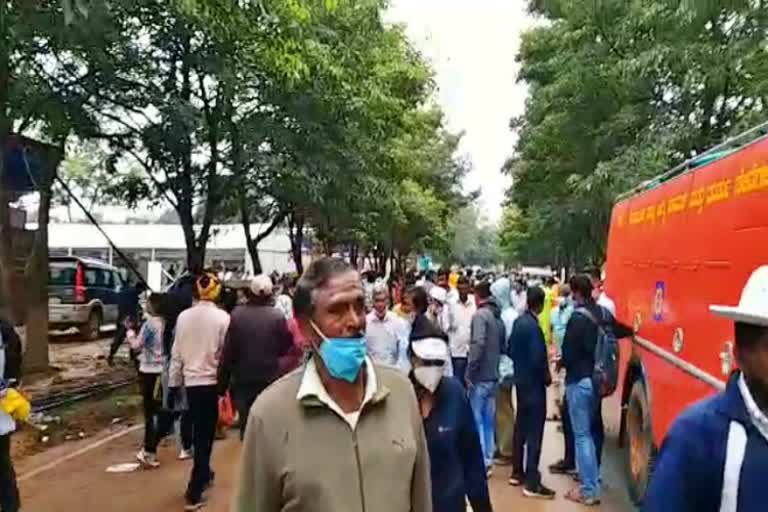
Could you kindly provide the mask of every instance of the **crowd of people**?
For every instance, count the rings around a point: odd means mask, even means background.
[[[156,452],[160,441],[177,430],[180,443],[178,458],[194,460],[185,495],[185,511],[202,509],[215,478],[211,460],[222,397],[230,396],[235,405],[243,445],[240,480],[232,505],[232,512],[296,510],[311,511],[345,510],[439,512],[492,511],[488,480],[493,472],[509,466],[509,482],[527,498],[553,499],[556,493],[544,484],[540,464],[546,418],[562,419],[564,457],[548,468],[551,474],[570,474],[578,482],[564,498],[590,507],[601,503],[601,466],[604,436],[601,383],[594,377],[604,343],[632,335],[632,330],[614,319],[615,305],[605,293],[599,272],[575,274],[564,284],[552,276],[542,281],[514,274],[497,275],[458,269],[383,277],[370,272],[361,275],[344,260],[327,258],[314,261],[301,277],[256,275],[245,290],[228,290],[215,272],[198,271],[166,293],[152,293],[139,314],[140,285],[126,293],[120,328],[109,353],[110,361],[125,338],[139,375],[144,406],[145,436],[136,458],[148,470],[161,465]],[[681,460],[693,457],[682,424],[704,439],[710,432],[702,422],[752,389],[759,390],[761,365],[741,361],[744,377],[730,383],[726,396],[685,416],[662,447],[657,469],[645,508],[650,512],[665,510],[667,494],[677,500],[679,510],[696,497],[680,488],[667,487]],[[755,326],[737,322],[736,355],[758,353],[766,336],[768,316]],[[19,499],[2,429],[0,433],[0,500],[4,503]],[[760,434],[766,425],[755,408],[747,408]],[[6,380],[17,374],[18,360],[6,365]],[[703,469],[690,478],[715,479]]]
[[[201,508],[215,475],[209,463],[216,433],[219,399],[228,392],[235,405],[244,446],[242,483],[233,510],[280,510],[286,499],[305,504],[302,510],[340,510],[359,499],[370,509],[391,510],[392,491],[399,486],[405,491],[399,499],[410,500],[403,510],[464,511],[468,501],[476,512],[492,510],[487,481],[495,467],[511,466],[510,484],[522,486],[523,496],[550,499],[556,494],[542,483],[539,461],[550,396],[554,394],[554,415],[564,417],[565,457],[550,469],[555,473],[579,473],[581,486],[567,494],[569,498],[588,505],[600,503],[598,469],[602,440],[602,422],[597,399],[589,387],[597,327],[586,314],[581,321],[569,321],[576,311],[586,309],[606,321],[612,321],[599,281],[579,275],[570,280],[574,291],[551,278],[542,283],[517,275],[496,275],[457,269],[393,275],[387,280],[371,271],[361,275],[341,259],[325,259],[314,262],[302,277],[256,275],[247,290],[227,291],[217,273],[199,272],[167,293],[149,295],[144,315],[136,314],[140,287],[129,292],[120,314],[124,327],[118,331],[110,353],[110,361],[124,337],[128,341],[140,375],[145,415],[145,440],[136,458],[147,468],[158,468],[157,447],[161,439],[178,429],[180,441],[179,459],[193,458],[193,467],[185,494],[187,511]],[[346,478],[359,478],[359,486],[341,494],[336,487]],[[317,471],[320,461],[339,465],[339,471]],[[560,393],[561,369],[565,371],[565,397]],[[376,474],[387,474],[390,482],[376,484]],[[295,472],[286,482],[283,471]],[[352,460],[339,456],[353,452]]]

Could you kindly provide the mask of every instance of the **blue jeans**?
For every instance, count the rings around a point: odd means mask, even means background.
[[[477,430],[480,438],[483,455],[486,468],[491,467],[495,450],[495,416],[496,394],[497,382],[479,382],[471,384],[469,391],[469,400],[472,410]]]
[[[575,383],[567,385],[566,392],[570,416],[575,442],[575,448],[576,464],[582,484],[582,493],[584,497],[596,498],[600,497],[599,471],[597,461],[595,442],[591,430],[592,420],[596,406],[592,380],[588,376]]]

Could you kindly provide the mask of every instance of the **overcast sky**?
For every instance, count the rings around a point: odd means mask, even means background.
[[[480,208],[491,221],[497,221],[501,213],[501,202],[510,180],[499,172],[506,158],[511,155],[516,136],[509,129],[510,118],[523,112],[526,94],[525,86],[516,83],[518,67],[515,60],[519,45],[521,32],[532,25],[533,21],[526,13],[524,0],[392,0],[392,6],[386,19],[405,24],[410,39],[431,63],[435,70],[438,89],[438,101],[447,115],[450,131],[465,133],[460,151],[470,157],[474,170],[464,183],[467,190],[482,189]]]

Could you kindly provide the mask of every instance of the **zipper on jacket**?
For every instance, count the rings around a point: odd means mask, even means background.
[[[361,505],[361,512],[366,512],[365,498],[364,496],[363,473],[360,458],[357,433],[355,428],[353,431],[353,443],[358,474]]]

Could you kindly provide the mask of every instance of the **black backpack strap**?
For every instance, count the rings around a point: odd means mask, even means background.
[[[573,313],[578,313],[584,316],[590,320],[593,323],[599,327],[600,327],[600,323],[595,317],[587,308],[582,306],[583,307],[576,308]]]

